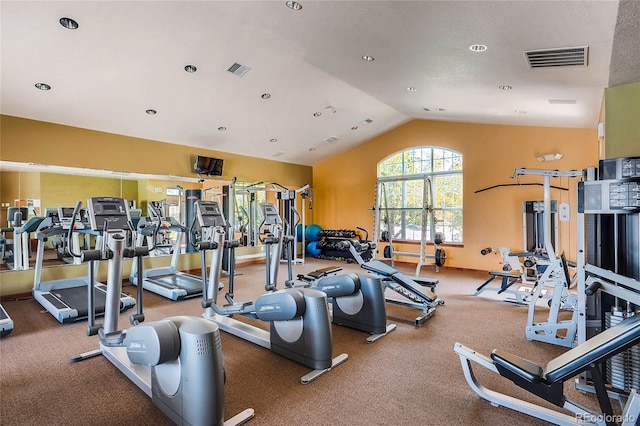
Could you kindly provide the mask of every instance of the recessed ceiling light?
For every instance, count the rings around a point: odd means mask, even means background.
[[[194,65],[193,65],[189,64],[191,65],[186,65],[184,68],[185,71],[189,73],[195,73],[197,71],[197,67]]]
[[[358,126],[354,126],[350,128],[352,129],[350,130],[354,130],[354,131],[358,129]]]
[[[525,114],[528,112],[525,110],[516,110],[514,111],[518,114]]]
[[[221,131],[226,131],[227,129],[226,127],[222,126],[221,126],[217,128],[217,130],[223,132]]]
[[[370,62],[375,60],[375,58],[369,55],[363,55],[362,58],[364,60]]]
[[[153,109],[148,109],[147,108],[146,113],[150,115],[154,115],[157,114],[157,111]]]
[[[362,121],[359,123],[362,125],[368,125],[372,123],[374,121],[371,119],[366,119]]]
[[[45,83],[36,83],[35,86],[37,88],[41,90],[42,90],[46,91],[51,89],[51,86]]]
[[[430,112],[431,110],[429,108],[425,107],[422,107],[417,109],[422,110],[427,112]]]
[[[271,96],[271,94],[269,93],[263,93],[261,96],[262,99],[266,99],[265,100],[270,98]]]
[[[487,50],[487,46],[486,45],[478,44],[474,44],[469,47],[470,50],[474,52],[483,52]]]
[[[315,117],[317,117],[321,116],[321,112],[316,112],[312,115]]]
[[[74,30],[78,28],[79,26],[77,22],[77,21],[67,17],[62,17],[64,18],[60,18],[59,23],[64,27],[68,29]]]
[[[442,112],[447,111],[443,108],[436,108],[436,111]]]
[[[287,1],[286,4],[286,6],[293,10],[295,10],[297,11],[302,9],[302,5],[299,3],[295,1]]]
[[[314,151],[317,149],[315,147],[311,147],[310,149],[309,147],[309,151]]]
[[[272,143],[274,143],[278,141],[278,139],[276,138],[271,138],[270,141]]]
[[[415,92],[419,90],[415,87],[407,87],[407,90],[411,92]]]
[[[501,85],[497,87],[499,88],[499,89],[507,91],[512,89],[513,87],[509,85]]]

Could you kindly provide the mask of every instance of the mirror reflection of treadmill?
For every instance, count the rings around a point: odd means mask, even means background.
[[[9,335],[13,329],[14,325],[12,320],[2,306],[0,304],[0,338]]]
[[[83,276],[58,279],[47,281],[42,281],[42,275],[45,245],[48,240],[55,236],[63,236],[67,233],[70,223],[63,225],[58,214],[51,214],[40,223],[36,233],[38,244],[36,258],[34,279],[33,296],[45,309],[61,323],[67,323],[87,318],[88,312],[88,296],[87,291],[89,283],[88,270],[88,264],[66,267],[70,268],[81,268]],[[96,315],[104,315],[106,295],[106,285],[96,282],[94,286],[96,310]],[[121,292],[120,299],[120,307],[121,313],[135,306],[135,299]],[[101,238],[100,232],[92,231],[86,228],[83,232],[91,232],[97,239]],[[69,273],[72,269],[63,268],[64,273]]]
[[[202,295],[202,277],[177,270],[178,262],[181,251],[181,244],[184,236],[188,231],[178,221],[170,217],[158,217],[148,218],[152,221],[159,220],[166,225],[161,228],[165,231],[173,231],[177,233],[172,250],[170,266],[165,267],[149,268],[145,268],[143,272],[143,288],[159,295],[175,301],[194,297],[198,297]],[[133,285],[137,285],[137,264],[134,262],[131,270],[130,281]],[[139,234],[137,238],[137,246],[141,245],[144,238],[139,229]],[[151,210],[149,214],[153,214]]]

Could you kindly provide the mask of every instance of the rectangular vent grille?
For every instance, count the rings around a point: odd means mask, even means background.
[[[551,104],[562,105],[576,104],[576,100],[574,99],[550,99],[547,101]]]
[[[237,63],[232,64],[227,70],[237,76],[241,77],[248,72],[251,68]]]
[[[588,46],[583,46],[579,47],[561,48],[524,51],[525,56],[529,64],[530,68],[543,68],[569,66],[587,66],[588,62]]]
[[[333,143],[339,140],[339,138],[335,136],[331,136],[325,139],[324,138],[324,142],[331,143]]]
[[[207,356],[211,355],[211,349],[210,342],[206,339],[196,339],[197,356],[198,355],[203,356]]]

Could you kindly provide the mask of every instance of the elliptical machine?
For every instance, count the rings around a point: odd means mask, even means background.
[[[343,269],[338,267],[328,267],[305,274],[299,274],[296,278],[306,283],[301,285],[295,285],[292,270],[292,255],[294,251],[291,246],[295,244],[295,239],[284,236],[277,242],[280,250],[285,247],[288,272],[288,278],[285,282],[286,288],[310,288],[321,291],[326,294],[331,303],[331,319],[333,323],[369,333],[366,342],[371,344],[396,329],[396,324],[387,324],[384,288],[381,279],[354,273],[336,275]],[[271,233],[278,233],[282,226],[283,221],[274,205],[270,203],[265,203],[260,205],[265,224],[269,225]],[[279,251],[271,257],[267,250],[267,273],[268,285],[276,279],[278,264],[269,262],[270,258],[280,259]]]
[[[313,369],[314,370],[301,378],[302,385],[309,383],[348,359],[348,354],[342,354],[332,359],[332,333],[326,294],[320,291],[306,288],[273,290],[257,298],[255,302],[233,302],[233,271],[229,271],[230,287],[227,296],[228,303],[222,307],[217,306],[218,285],[222,267],[226,221],[217,201],[196,200],[195,205],[196,216],[200,229],[200,239],[191,243],[200,250],[202,262],[203,298],[202,305],[205,309],[204,318],[216,323],[222,330],[261,346]],[[269,332],[233,318],[236,314],[258,319],[268,322],[270,326]],[[206,261],[206,251],[211,251],[210,275],[207,280]],[[279,260],[279,253],[271,254],[272,258]],[[208,240],[202,239],[203,235],[209,235]],[[188,232],[192,237],[196,232]]]
[[[100,343],[99,349],[72,357],[72,363],[102,354],[149,396],[154,404],[176,424],[203,425],[236,425],[244,423],[253,417],[253,409],[248,409],[229,420],[224,422],[224,382],[225,378],[218,326],[197,317],[177,316],[141,325],[144,320],[142,309],[142,283],[138,282],[138,313],[130,317],[131,328],[124,330],[118,329],[118,307],[122,281],[123,258],[133,258],[138,264],[138,270],[142,272],[142,257],[149,254],[150,247],[126,247],[126,230],[133,230],[127,201],[121,198],[93,197],[88,200],[88,211],[92,230],[103,230],[102,248],[72,254],[80,257],[82,261],[109,260],[107,302],[105,308],[104,324],[95,324],[93,285],[89,286],[88,298],[90,311],[87,335],[99,335]],[[78,202],[76,210],[82,205]],[[73,232],[73,225],[68,232]]]

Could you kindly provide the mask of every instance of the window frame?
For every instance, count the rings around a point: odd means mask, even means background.
[[[441,232],[444,236],[444,242],[455,244],[463,244],[463,172],[463,156],[461,152],[438,146],[418,146],[395,152],[379,162],[377,166],[376,207],[386,211],[400,212],[399,229],[399,237],[390,236],[393,241],[414,243],[423,241],[423,234],[427,243],[432,243],[436,233]],[[457,203],[452,206],[436,206],[436,200],[443,195],[437,193],[438,179],[447,176],[451,176],[459,180],[458,187],[447,196]],[[430,182],[431,194],[423,188],[422,202],[423,206],[417,207],[408,207],[406,187],[408,182],[417,181]],[[402,182],[402,188],[399,192],[401,207],[384,207],[382,199],[381,183],[387,184],[391,182]],[[415,232],[408,232],[407,214],[426,211],[427,217],[422,218],[421,224],[426,224],[426,228],[419,225],[420,236],[415,239]],[[392,175],[382,175],[383,166],[392,159],[396,159],[395,163],[388,163],[390,167],[400,170],[402,174]],[[375,225],[376,229],[374,233],[380,241],[382,234],[383,220],[381,216]],[[407,164],[408,153],[412,152],[412,158],[420,158],[418,162]],[[425,193],[431,206],[424,206],[425,200]],[[451,166],[446,170],[441,170],[447,163]],[[416,168],[423,170],[429,170],[416,173]],[[395,221],[393,225],[395,231],[397,227]],[[439,160],[442,164],[440,166],[436,164]],[[441,157],[436,157],[439,150]],[[424,150],[428,150],[427,156]]]

